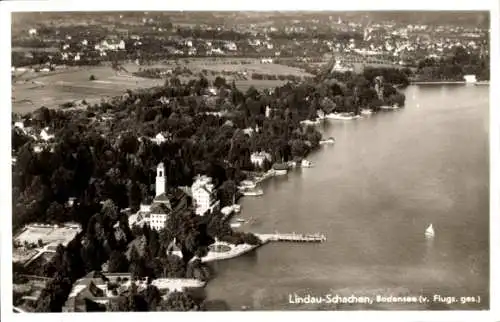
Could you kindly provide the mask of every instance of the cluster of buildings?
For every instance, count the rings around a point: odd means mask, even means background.
[[[142,226],[146,224],[156,230],[160,230],[165,227],[165,224],[169,216],[174,214],[178,211],[182,211],[191,206],[193,207],[196,214],[202,216],[208,212],[216,211],[220,209],[220,202],[217,198],[217,192],[211,178],[204,175],[198,175],[191,186],[183,189],[175,189],[167,193],[167,179],[164,164],[160,163],[157,167],[157,173],[155,187],[156,194],[151,204],[141,204],[138,212],[129,216],[129,224],[131,228],[133,225]],[[186,196],[192,197],[192,206],[187,203]]]
[[[26,127],[23,122],[19,121],[14,123],[14,129],[27,136],[34,140],[35,144],[33,146],[33,152],[38,153],[43,152],[41,151],[48,150],[53,151],[53,142],[55,135],[51,131],[49,127],[45,127],[38,132],[37,130],[32,127]]]
[[[116,301],[121,296],[125,296],[130,292],[130,288],[134,283],[137,288],[137,292],[140,292],[147,288],[148,283],[158,288],[161,296],[165,299],[172,292],[183,292],[187,290],[194,290],[203,288],[206,283],[197,279],[179,278],[161,278],[150,281],[145,277],[139,280],[133,279],[131,273],[104,273],[92,272],[75,282],[66,302],[63,307],[63,312],[88,312],[90,306],[100,305],[103,309],[108,310]]]

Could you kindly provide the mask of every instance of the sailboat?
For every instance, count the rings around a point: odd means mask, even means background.
[[[434,229],[432,223],[427,227],[427,229],[425,231],[425,235],[427,238],[431,238],[434,237],[435,234]]]

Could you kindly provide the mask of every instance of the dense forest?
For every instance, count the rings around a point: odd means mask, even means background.
[[[251,234],[233,232],[219,211],[196,217],[191,207],[177,207],[161,231],[128,226],[127,207],[134,213],[142,202],[152,201],[156,164],[163,162],[166,168],[169,192],[174,193],[181,186],[191,186],[194,175],[207,174],[214,179],[222,206],[230,204],[238,183],[253,171],[267,170],[273,163],[302,158],[319,146],[321,135],[314,127],[301,125],[300,120],[315,119],[319,110],[327,113],[335,111],[359,113],[360,107],[376,109],[382,104],[404,104],[404,95],[398,93],[390,83],[400,83],[400,79],[382,70],[373,70],[363,75],[333,75],[291,83],[269,90],[259,91],[252,87],[244,93],[218,76],[212,84],[204,77],[185,83],[174,77],[166,81],[164,86],[133,92],[129,90],[122,96],[82,110],[51,110],[43,107],[28,115],[14,115],[12,119],[24,121],[24,126],[39,130],[48,127],[55,137],[42,152],[35,153],[33,149],[37,142],[17,128],[12,129],[12,148],[16,161],[13,165],[13,231],[30,222],[57,223],[72,221],[82,224],[83,230],[67,247],[59,246],[56,255],[48,264],[25,272],[23,267],[15,267],[15,279],[23,272],[52,278],[37,303],[36,310],[44,312],[60,311],[75,281],[91,271],[100,271],[105,263],[111,273],[127,271],[135,277],[194,277],[206,280],[210,278],[210,269],[194,257],[204,257],[215,238],[237,244],[242,243],[257,244],[261,241]],[[135,311],[148,310],[203,310],[203,300],[180,293],[163,301],[151,284],[146,290],[131,289],[128,294],[120,296],[107,310]],[[257,170],[250,160],[251,152],[268,151],[273,160]],[[373,88],[374,77],[386,73],[386,80],[382,101]],[[148,140],[159,132],[168,133],[169,140],[159,145]],[[168,249],[174,239],[184,258],[169,255]],[[215,97],[205,93],[211,84],[219,89]],[[72,206],[67,204],[68,198],[76,198]],[[272,114],[265,116],[269,106]],[[217,116],[208,112],[221,112]]]

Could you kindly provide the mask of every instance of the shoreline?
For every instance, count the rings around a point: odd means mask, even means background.
[[[474,85],[489,85],[491,81],[479,81],[471,83],[469,83],[465,81],[411,81],[409,85],[438,85],[455,84]]]

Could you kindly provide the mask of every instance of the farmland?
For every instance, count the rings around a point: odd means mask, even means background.
[[[257,59],[213,59],[201,59],[179,60],[141,66],[131,63],[122,65],[128,71],[118,73],[109,66],[75,67],[49,72],[26,72],[14,78],[12,88],[12,108],[13,112],[24,114],[43,106],[50,108],[58,108],[62,103],[84,100],[91,104],[116,96],[121,95],[128,89],[147,88],[164,84],[164,79],[154,79],[132,76],[132,73],[139,71],[139,68],[174,68],[178,66],[190,69],[193,75],[189,77],[179,77],[182,82],[198,76],[204,70],[217,73],[225,72],[239,72],[248,74],[248,79],[235,79],[235,83],[241,90],[245,90],[252,86],[258,89],[278,86],[286,82],[278,80],[251,80],[251,74],[256,73],[276,75],[313,76],[297,68],[274,64],[261,64]],[[206,76],[210,81],[216,78],[217,74],[210,73]],[[226,76],[227,82],[232,81],[232,76]],[[94,82],[89,80],[92,74],[95,78]]]

